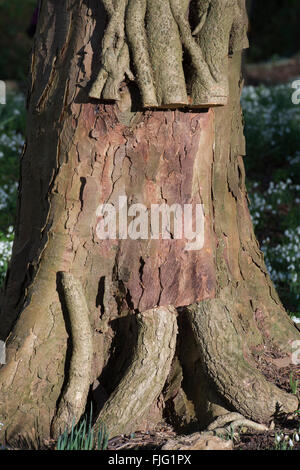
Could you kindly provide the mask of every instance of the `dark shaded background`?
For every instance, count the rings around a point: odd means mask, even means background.
[[[249,0],[248,4],[250,20],[250,26],[249,35],[251,46],[248,55],[248,60],[252,62],[267,60],[277,56],[284,57],[289,57],[300,51],[300,0]]]
[[[37,2],[34,0],[0,0],[0,80],[26,80],[30,53],[32,42],[26,32],[29,26],[32,15]]]

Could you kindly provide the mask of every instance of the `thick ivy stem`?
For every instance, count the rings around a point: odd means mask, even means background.
[[[130,70],[130,60],[128,47],[125,41],[125,11],[128,0],[119,0],[115,8],[110,0],[105,0],[104,5],[107,11],[109,18],[109,22],[103,39],[102,56],[102,64],[99,74],[90,91],[89,96],[93,98],[101,98],[108,100],[120,100],[119,87],[126,74],[132,81],[134,78]]]
[[[198,18],[198,23],[196,27],[193,32],[193,36],[199,34],[202,28],[207,17],[208,9],[210,2],[210,0],[197,0],[196,5],[196,14]]]
[[[90,92],[90,97],[108,100],[120,100],[119,88],[126,75],[131,80],[135,80],[129,67],[131,59],[135,67],[137,83],[139,87],[143,106],[164,108],[188,106],[195,107],[206,107],[227,104],[228,92],[228,53],[248,46],[246,30],[247,21],[246,17],[245,0],[213,0],[193,3],[189,0],[120,0],[115,8],[112,0],[106,0],[104,3],[109,19],[103,42],[101,70]],[[189,55],[190,61],[182,61],[185,52]],[[192,25],[196,26],[192,34]]]
[[[155,0],[147,0],[147,12],[146,16],[147,30],[147,35],[149,43],[149,52],[153,69],[157,97],[159,105],[172,105],[179,106],[188,104],[188,99],[182,61],[183,52],[181,39],[177,24],[172,13],[169,1]]]
[[[201,48],[200,48],[192,34],[189,22],[186,15],[189,2],[180,0],[170,0],[171,7],[173,15],[178,25],[183,45],[188,52],[191,58],[193,66],[196,72],[196,74],[193,79],[194,81],[202,83],[205,90],[205,106],[207,103],[207,95],[212,93],[212,91],[217,85],[213,79],[207,64],[204,59]],[[197,31],[201,30],[206,18],[206,16],[202,18],[201,27],[199,23]],[[204,95],[201,102],[203,103]]]
[[[150,60],[147,37],[144,25],[147,6],[147,0],[129,0],[126,18],[126,30],[129,43],[133,52],[133,57],[137,75],[137,79],[141,92],[142,100],[145,107],[154,107],[158,105],[154,83],[153,71]]]

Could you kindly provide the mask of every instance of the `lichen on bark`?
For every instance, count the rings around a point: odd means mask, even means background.
[[[228,97],[228,54],[238,49],[247,47],[247,19],[245,15],[245,0],[208,0],[194,2],[190,0],[120,0],[115,8],[112,1],[104,0],[104,4],[109,19],[102,46],[102,62],[100,72],[90,91],[90,97],[107,100],[120,100],[118,89],[125,78],[135,80],[130,70],[130,63],[133,63],[143,106],[167,108],[174,107],[207,107],[226,104]]]

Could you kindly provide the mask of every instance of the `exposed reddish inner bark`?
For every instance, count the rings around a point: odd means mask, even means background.
[[[124,286],[132,308],[142,311],[158,305],[170,305],[179,306],[188,305],[192,302],[214,296],[215,290],[214,264],[212,254],[213,250],[212,223],[208,208],[211,204],[210,193],[214,135],[213,124],[213,111],[198,114],[175,112],[162,113],[158,112],[151,113],[134,128],[127,132],[122,126],[116,125],[113,130],[109,129],[108,112],[99,117],[93,131],[93,136],[97,135],[99,156],[97,174],[94,170],[93,179],[99,186],[99,191],[95,192],[94,185],[87,181],[82,196],[85,204],[89,204],[89,199],[98,198],[99,204],[111,203],[118,209],[120,196],[127,196],[128,210],[132,204],[141,203],[148,209],[148,240],[132,240],[129,233],[126,240],[98,242],[101,258],[104,264],[113,258],[115,262],[114,278]],[[155,204],[178,205],[183,209],[181,218],[183,233],[181,239],[174,239],[174,229],[169,240],[163,239],[157,240],[151,239],[150,226],[151,206]],[[204,246],[201,250],[187,251],[185,247],[189,241],[184,235],[184,204],[190,204],[193,212],[193,230],[196,226],[195,216],[196,204],[205,203],[205,223]],[[93,124],[83,112],[83,118],[88,127]],[[125,217],[128,225],[134,217]],[[82,224],[79,216],[78,225]],[[195,266],[202,266],[201,270]]]

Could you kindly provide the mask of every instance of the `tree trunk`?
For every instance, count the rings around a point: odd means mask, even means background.
[[[37,446],[52,433],[56,436],[83,413],[86,402],[95,401],[100,419],[105,421],[111,436],[153,426],[163,417],[173,423],[194,423],[203,428],[216,416],[235,409],[248,418],[268,424],[279,403],[285,413],[297,409],[298,399],[269,384],[255,366],[253,353],[271,344],[291,357],[293,342],[300,339],[298,331],[284,310],[269,277],[255,237],[247,205],[243,159],[245,148],[240,104],[241,80],[241,52],[237,46],[228,60],[229,100],[225,107],[198,110],[143,110],[135,85],[123,81],[117,103],[105,103],[89,98],[89,91],[99,70],[101,45],[106,23],[105,6],[97,0],[73,2],[49,0],[43,4],[32,56],[26,144],[22,159],[16,234],[11,263],[6,280],[0,316],[0,340],[7,340],[7,364],[0,369],[0,421],[5,424],[1,431],[9,442],[23,436]],[[186,233],[177,238],[175,224],[165,238],[152,236],[142,208],[160,204],[199,207],[204,209],[204,242],[194,246]],[[118,237],[101,239],[104,204],[108,210],[117,207]],[[120,206],[120,201],[128,205],[130,226],[121,225],[126,208]]]

